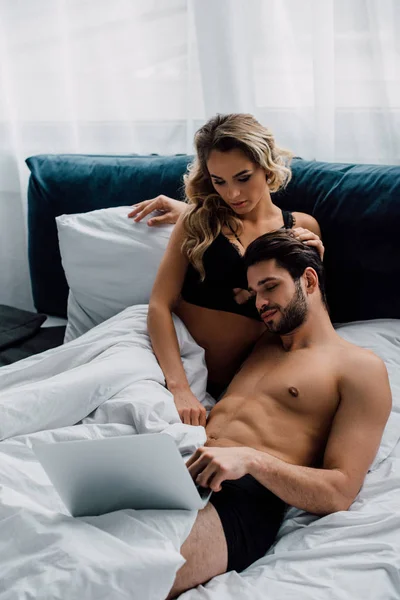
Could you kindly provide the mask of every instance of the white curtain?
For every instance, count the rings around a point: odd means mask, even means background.
[[[217,112],[250,112],[271,128],[280,144],[307,159],[400,164],[400,42],[397,34],[400,24],[400,1],[394,0],[0,0],[0,303],[32,309],[27,257],[26,224],[26,190],[29,173],[24,162],[27,156],[40,153],[165,153],[192,152],[192,135],[204,120]]]

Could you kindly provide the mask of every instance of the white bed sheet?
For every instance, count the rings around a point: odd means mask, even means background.
[[[182,562],[179,549],[195,521],[196,511],[121,511],[99,517],[75,519],[69,516],[31,450],[32,444],[69,439],[85,439],[136,433],[165,431],[174,437],[182,452],[188,452],[205,442],[204,428],[186,426],[180,423],[171,395],[163,386],[163,376],[152,353],[146,330],[146,305],[126,310],[73,342],[0,369],[0,473],[0,600],[18,600],[27,598],[70,599],[160,599],[165,597]],[[312,600],[351,599],[391,600],[400,598],[400,422],[400,321],[387,320],[356,324],[342,328],[340,333],[354,342],[371,347],[384,358],[388,366],[395,402],[379,453],[357,499],[349,511],[319,518],[291,508],[279,532],[278,541],[268,554],[240,575],[228,573],[182,595],[185,600],[247,598]],[[175,319],[185,369],[194,391],[208,407],[213,403],[205,393],[206,372],[203,352],[194,342],[180,321]]]
[[[189,532],[196,517],[196,511],[121,511],[99,517],[75,519],[69,516],[31,449],[32,445],[59,440],[86,439],[138,433],[163,431],[173,436],[182,452],[191,452],[205,441],[205,429],[181,424],[171,395],[165,388],[163,375],[152,352],[146,329],[147,306],[138,306],[126,310],[73,342],[0,369],[0,454],[0,599],[20,600],[24,598],[69,599],[160,598],[166,595],[172,584],[176,571],[183,562],[179,549]],[[206,373],[203,350],[195,344],[180,321],[175,319],[185,368],[194,391],[207,406],[212,403],[205,393]]]

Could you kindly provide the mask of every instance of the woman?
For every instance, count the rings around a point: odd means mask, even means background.
[[[181,212],[173,231],[155,281],[149,305],[148,328],[155,354],[164,373],[167,387],[171,391],[182,422],[194,425],[206,425],[206,411],[191,391],[183,368],[172,318],[172,311],[180,317],[198,344],[204,348],[211,392],[215,397],[227,386],[238,368],[265,329],[260,319],[253,300],[247,291],[247,279],[242,257],[247,246],[257,237],[268,231],[295,227],[295,235],[306,243],[316,246],[322,256],[323,252],[318,222],[311,215],[281,211],[272,201],[270,194],[285,186],[291,178],[289,164],[291,154],[278,148],[271,133],[248,114],[218,115],[207,122],[195,135],[196,156],[184,178],[188,206],[170,199],[141,202],[130,214],[137,221],[156,208],[165,208],[169,217],[171,212]]]

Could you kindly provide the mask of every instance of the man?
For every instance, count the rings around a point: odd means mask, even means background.
[[[263,555],[273,542],[282,520],[286,504],[320,515],[348,509],[357,495],[377,451],[391,408],[391,394],[385,364],[371,352],[353,345],[339,337],[332,326],[327,310],[323,278],[323,267],[316,251],[284,232],[273,232],[256,239],[248,248],[245,255],[249,287],[256,297],[256,305],[268,330],[232,381],[224,396],[211,411],[206,428],[208,442],[188,460],[188,468],[196,483],[214,490],[209,503],[199,514],[191,532],[180,550],[187,561],[178,572],[169,598],[229,570],[241,571]]]

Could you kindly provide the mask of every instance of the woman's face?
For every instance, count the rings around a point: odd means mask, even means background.
[[[221,152],[217,150],[212,150],[207,161],[207,166],[213,186],[216,191],[227,204],[239,215],[244,215],[254,209],[257,204],[264,198],[269,198],[269,190],[266,178],[266,173],[264,169],[254,163],[246,156],[244,152],[238,149],[225,152]]]

